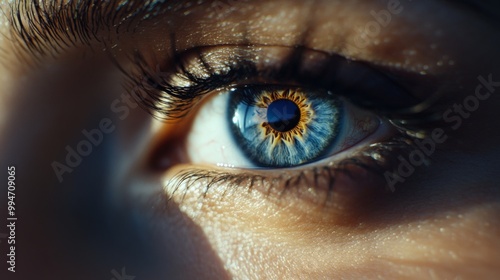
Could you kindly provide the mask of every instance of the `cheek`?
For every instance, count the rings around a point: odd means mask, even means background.
[[[371,227],[360,224],[356,227],[335,226],[329,221],[321,220],[323,212],[309,213],[306,218],[290,207],[271,202],[259,192],[246,192],[235,190],[220,191],[216,189],[209,190],[203,199],[200,194],[205,190],[202,184],[194,185],[186,189],[178,189],[173,201],[179,202],[175,206],[179,214],[192,224],[176,224],[190,228],[171,238],[182,240],[178,245],[192,249],[197,251],[199,257],[209,251],[212,256],[201,258],[198,263],[209,264],[216,260],[216,267],[225,270],[228,274],[243,277],[275,278],[318,277],[348,278],[371,277],[375,274],[385,278],[413,277],[418,278],[436,277],[446,279],[461,275],[468,277],[477,276],[478,270],[484,278],[499,272],[496,264],[500,258],[500,247],[496,241],[500,228],[498,216],[500,204],[484,204],[475,208],[436,215],[427,219],[399,223],[386,226]]]
[[[419,275],[424,278],[435,277],[442,279],[453,279],[459,275],[464,279],[481,279],[492,278],[500,272],[498,264],[500,257],[500,246],[497,240],[500,230],[498,215],[500,208],[500,203],[486,204],[464,211],[445,213],[435,218],[406,225],[399,232],[398,237],[391,237],[393,241],[387,244],[383,258],[387,262],[398,266],[399,270],[406,275]]]
[[[178,207],[179,211],[201,230],[202,234],[211,250],[215,253],[221,262],[222,267],[231,275],[243,278],[250,278],[254,277],[275,279],[284,277],[289,278],[294,275],[290,273],[297,264],[302,262],[300,254],[292,243],[292,236],[297,236],[296,230],[289,228],[288,234],[283,220],[276,219],[282,215],[277,207],[264,203],[260,194],[253,194],[229,190],[224,194],[216,190],[209,191],[203,199],[200,195],[200,190],[205,188],[201,185],[191,185],[188,190],[178,190],[173,200],[179,202]],[[298,257],[291,257],[291,252]],[[201,239],[195,239],[195,243]]]

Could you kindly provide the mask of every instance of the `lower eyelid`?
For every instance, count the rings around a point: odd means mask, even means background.
[[[198,166],[188,165],[178,166],[168,173],[173,175],[165,181],[167,193],[179,195],[188,188],[195,191],[202,197],[213,192],[218,193],[226,193],[255,190],[264,195],[269,200],[280,204],[295,205],[308,211],[320,208],[329,209],[349,209],[353,211],[341,211],[343,216],[352,214],[357,211],[355,206],[367,199],[389,192],[383,173],[388,170],[392,170],[394,159],[398,154],[403,154],[409,146],[407,139],[399,136],[394,132],[390,139],[386,134],[393,128],[384,122],[382,131],[364,140],[364,144],[356,151],[342,153],[336,156],[310,165],[283,170],[247,169],[240,169],[218,168],[210,166]],[[391,145],[384,146],[390,141]]]
[[[284,173],[267,177],[260,172],[254,171],[248,173],[220,171],[212,171],[204,169],[194,169],[190,168],[184,169],[175,176],[166,180],[165,185],[165,192],[173,199],[182,203],[185,196],[198,196],[200,203],[207,199],[214,200],[231,200],[233,196],[238,197],[247,193],[254,194],[249,198],[258,198],[300,214],[306,217],[319,211],[326,213],[330,221],[345,224],[349,221],[355,221],[354,217],[361,217],[360,209],[359,205],[387,193],[383,186],[383,178],[375,173],[367,171],[364,167],[351,163],[341,167],[328,166],[302,171],[297,174],[289,173]],[[263,203],[256,200],[251,203]]]

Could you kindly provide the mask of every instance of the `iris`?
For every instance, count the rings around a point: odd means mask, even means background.
[[[343,105],[341,100],[326,92],[311,91],[298,88],[294,89],[244,87],[233,89],[229,99],[228,114],[228,121],[235,143],[241,148],[244,155],[257,167],[291,167],[305,164],[325,156],[335,143],[340,132],[343,115]]]

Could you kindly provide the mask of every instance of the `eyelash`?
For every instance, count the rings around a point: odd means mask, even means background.
[[[150,15],[158,14],[169,8],[161,5],[160,1],[153,0],[145,1],[132,1],[112,0],[104,2],[99,0],[83,1],[73,1],[69,3],[64,0],[40,1],[31,1],[16,0],[9,1],[7,9],[3,11],[11,27],[10,39],[17,47],[13,49],[15,58],[22,61],[31,68],[37,67],[48,57],[56,58],[65,51],[74,47],[81,46],[92,47],[93,42],[103,42],[111,39],[111,37],[101,38],[99,31],[110,34],[117,34],[123,31],[130,31],[139,26]],[[141,14],[147,14],[142,18],[137,17]],[[11,57],[10,52],[6,57]]]
[[[236,68],[227,65],[230,70],[226,73],[222,75],[211,73],[208,78],[200,78],[191,73],[183,66],[181,55],[176,52],[172,57],[173,65],[180,68],[176,75],[185,77],[192,86],[177,86],[163,79],[173,75],[166,73],[159,73],[146,63],[144,57],[139,53],[135,53],[133,58],[134,64],[139,68],[139,73],[135,75],[128,72],[119,66],[128,78],[126,85],[128,90],[140,105],[159,119],[168,120],[183,118],[190,110],[196,102],[204,96],[212,92],[226,88],[232,84],[239,81],[242,77],[246,77],[250,76],[255,77],[259,75],[254,66],[249,63],[240,62]],[[207,65],[205,70],[210,71]],[[162,74],[167,75],[162,78]]]
[[[82,15],[90,14],[92,18],[104,18],[114,20],[128,14],[139,7],[153,11],[155,7],[154,1],[148,5],[128,3],[115,10],[106,11],[93,8],[94,5],[63,6],[59,1],[43,2],[44,8],[40,9],[36,1],[31,3],[18,1],[12,4],[10,23],[13,27],[13,38],[24,47],[16,54],[25,61],[30,61],[26,55],[37,62],[47,56],[53,56],[64,49],[78,45],[91,45],[91,41],[97,39],[97,30],[106,29],[110,33],[112,27],[117,29],[125,24],[127,30],[133,26],[129,23],[140,21],[130,16],[119,24],[109,22],[93,22],[92,27]],[[189,112],[195,102],[211,92],[223,89],[233,84],[241,82],[245,77],[262,78],[274,77],[275,80],[296,80],[295,73],[286,72],[262,73],[249,61],[239,61],[235,64],[228,63],[226,67],[230,70],[222,74],[214,74],[207,64],[205,70],[210,73],[209,78],[198,78],[182,65],[182,54],[174,52],[172,56],[175,65],[179,68],[177,74],[187,78],[192,85],[188,87],[177,86],[167,83],[157,83],[158,73],[146,63],[141,53],[136,52],[133,59],[140,71],[134,75],[122,69],[129,79],[126,86],[142,106],[159,118],[166,119],[182,118]],[[266,176],[248,172],[244,174],[234,174],[230,172],[212,172],[204,170],[187,170],[178,174],[171,184],[176,186],[186,182],[207,180],[206,191],[220,182],[224,182],[226,186],[238,187],[246,180],[251,189],[256,182],[280,182],[286,188],[299,186],[306,173],[313,173],[314,178],[328,174],[329,190],[334,188],[335,174],[348,172],[348,165],[354,165],[376,173],[382,173],[390,168],[396,153],[402,154],[413,147],[412,140],[416,139],[416,134],[425,138],[425,132],[421,125],[434,122],[434,115],[420,115],[416,122],[412,111],[377,111],[384,113],[401,133],[388,142],[374,144],[357,155],[330,166],[321,168],[315,167],[300,171],[297,175],[287,179],[282,176]],[[297,47],[284,64],[290,66],[300,65],[303,47]],[[74,28],[66,29],[65,23],[57,22],[58,19],[71,18],[73,22],[69,24]],[[47,12],[58,16],[52,21],[48,21]],[[111,13],[105,17],[99,17],[98,13]],[[110,2],[110,8],[120,1]],[[171,42],[175,42],[174,33]]]
[[[301,193],[306,193],[312,184],[322,200],[317,201],[317,195],[309,199],[315,204],[325,205],[337,188],[335,184],[338,175],[352,176],[351,167],[360,168],[383,178],[382,174],[396,166],[396,155],[405,155],[416,148],[412,138],[400,135],[386,142],[374,144],[352,156],[339,162],[320,166],[306,168],[296,171],[283,171],[274,176],[260,170],[232,171],[215,171],[195,168],[183,170],[176,174],[166,184],[166,189],[170,190],[169,197],[173,198],[176,192],[183,190],[186,194],[190,188],[200,182],[204,189],[200,195],[204,198],[213,187],[223,187],[225,193],[229,190],[241,188],[253,189],[258,188],[269,197],[272,192],[278,192],[278,198],[293,189]],[[395,191],[387,186],[385,180],[379,184],[373,181],[363,181],[371,184],[367,191]],[[318,187],[318,181],[327,181],[327,186],[322,188]],[[289,173],[297,173],[292,175]]]
[[[263,192],[270,193],[271,189],[283,189],[300,188],[305,178],[311,178],[315,181],[320,179],[328,182],[326,200],[335,188],[335,178],[340,174],[349,174],[350,167],[353,166],[380,175],[396,166],[396,155],[405,155],[414,149],[413,139],[426,137],[425,129],[414,130],[424,124],[428,125],[434,120],[432,115],[426,116],[413,123],[411,128],[405,126],[406,120],[411,119],[412,114],[404,113],[400,119],[394,117],[388,119],[398,128],[399,133],[391,139],[382,143],[373,144],[347,159],[321,167],[302,167],[290,177],[290,170],[286,170],[278,175],[267,174],[266,170],[251,170],[211,171],[203,169],[193,169],[181,171],[168,182],[168,188],[172,189],[172,195],[183,186],[190,186],[197,182],[203,181],[205,189],[204,196],[213,187],[223,182],[225,188],[237,188],[245,185],[251,189],[257,185],[269,187]],[[297,73],[276,74],[273,70],[260,72],[252,62],[248,61],[225,62],[226,72],[216,74],[207,62],[203,62],[203,66],[208,76],[201,78],[192,73],[183,64],[183,54],[175,54],[173,61],[175,71],[168,72],[165,78],[175,75],[185,77],[190,86],[186,87],[173,84],[165,79],[158,81],[158,67],[154,68],[147,65],[140,53],[136,53],[133,59],[139,70],[136,74],[126,73],[129,80],[129,85],[134,85],[134,90],[140,90],[141,94],[132,93],[142,106],[151,112],[156,117],[167,121],[185,117],[193,106],[204,96],[211,93],[248,80],[267,79],[282,80],[286,82],[293,81]],[[283,65],[299,65],[298,60],[305,49],[297,48],[295,52],[287,59]],[[398,110],[386,110],[385,114],[395,116]],[[203,61],[200,50],[195,50],[199,59]]]
[[[116,64],[126,76],[128,80],[126,86],[136,100],[148,111],[153,113],[156,117],[166,120],[184,117],[198,100],[210,93],[226,89],[236,85],[241,86],[241,82],[250,87],[253,81],[262,80],[268,85],[275,83],[280,86],[298,84],[302,87],[316,88],[322,90],[329,91],[330,77],[327,75],[331,69],[330,62],[323,65],[326,69],[312,77],[305,77],[297,71],[292,71],[288,69],[298,69],[303,63],[302,59],[309,50],[302,46],[296,46],[280,65],[275,65],[271,68],[258,70],[254,61],[232,58],[234,61],[225,61],[223,65],[218,65],[223,71],[215,71],[203,56],[203,48],[196,48],[183,53],[174,52],[168,62],[169,68],[168,72],[161,72],[161,63],[157,63],[153,68],[139,51],[134,54],[132,60],[138,71],[134,73],[123,69],[117,61]],[[352,103],[386,116],[401,124],[402,129],[405,122],[398,122],[418,112],[413,109],[426,103],[408,94],[404,97],[410,100],[402,105],[398,105],[394,109],[394,104],[388,105],[381,101],[366,100],[374,97],[361,94],[351,96],[343,96],[349,99],[359,99]],[[185,57],[194,53],[202,65],[204,73],[208,73],[208,76],[201,77],[191,72],[186,65]],[[350,61],[337,55],[327,55],[334,62],[342,61],[368,69],[372,67],[365,63]],[[403,86],[382,71],[372,69],[369,71],[392,81],[393,87],[399,87],[404,91]],[[235,52],[242,51],[255,46],[234,45],[224,47],[233,48]],[[420,114],[419,120],[416,124],[429,122],[434,116]],[[168,80],[173,77],[181,78],[187,85],[178,85]],[[386,102],[392,102],[391,98],[386,98]],[[375,104],[359,104],[362,103],[375,102]],[[318,80],[320,80],[320,86],[318,87]],[[174,44],[171,49],[176,49]],[[171,40],[175,43],[175,37]],[[255,84],[263,83],[259,81]]]

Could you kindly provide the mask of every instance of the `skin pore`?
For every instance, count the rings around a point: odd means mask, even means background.
[[[500,36],[500,20],[488,12],[450,1],[398,1],[399,5],[389,6],[390,1],[290,1],[243,1],[182,1],[149,17],[134,28],[122,28],[118,33],[102,27],[97,33],[98,40],[66,47],[55,57],[43,56],[43,67],[26,67],[26,61],[35,60],[34,53],[13,52],[22,42],[9,39],[8,18],[3,18],[1,47],[4,60],[0,73],[3,85],[1,94],[0,151],[7,165],[17,166],[19,215],[23,222],[17,230],[19,243],[17,279],[36,276],[42,279],[76,279],[111,278],[109,270],[126,267],[128,273],[142,279],[296,279],[423,279],[492,279],[500,273],[500,213],[498,133],[494,126],[498,113],[500,87],[472,113],[464,112],[454,108],[476,92],[480,76],[500,82]],[[242,45],[250,47],[247,56],[264,69],[266,54],[272,62],[280,63],[297,45],[322,54],[336,55],[400,73],[416,84],[414,94],[423,99],[440,96],[435,110],[441,114],[451,107],[463,120],[458,129],[445,128],[449,139],[436,147],[429,166],[421,166],[392,192],[384,190],[372,194],[370,186],[351,192],[349,177],[340,177],[327,203],[318,203],[317,197],[327,196],[311,179],[287,191],[266,181],[252,186],[245,179],[234,185],[221,179],[207,188],[208,178],[174,184],[178,172],[196,168],[211,172],[250,173],[259,171],[219,168],[213,165],[191,163],[186,149],[204,149],[187,143],[200,108],[216,96],[217,89],[203,98],[186,117],[166,122],[155,119],[124,94],[128,88],[123,73],[139,73],[132,55],[136,50],[144,55],[147,66],[168,68],[175,62],[172,53],[203,49],[207,56],[217,51],[222,58],[230,58]],[[68,146],[75,147],[83,139],[82,130],[98,129],[103,118],[109,118],[114,127],[82,162],[58,179],[51,163],[65,161]],[[367,24],[376,20],[371,12],[384,10],[391,15],[390,20],[366,30]],[[371,140],[364,146],[393,137],[392,132]],[[432,80],[434,91],[428,93],[422,83]],[[478,1],[493,12],[498,4]],[[340,160],[336,158],[311,165],[319,165]],[[355,174],[366,176],[365,171],[356,169]],[[309,169],[301,166],[290,174]],[[350,157],[352,151],[338,157]],[[22,263],[33,266],[29,271]]]

